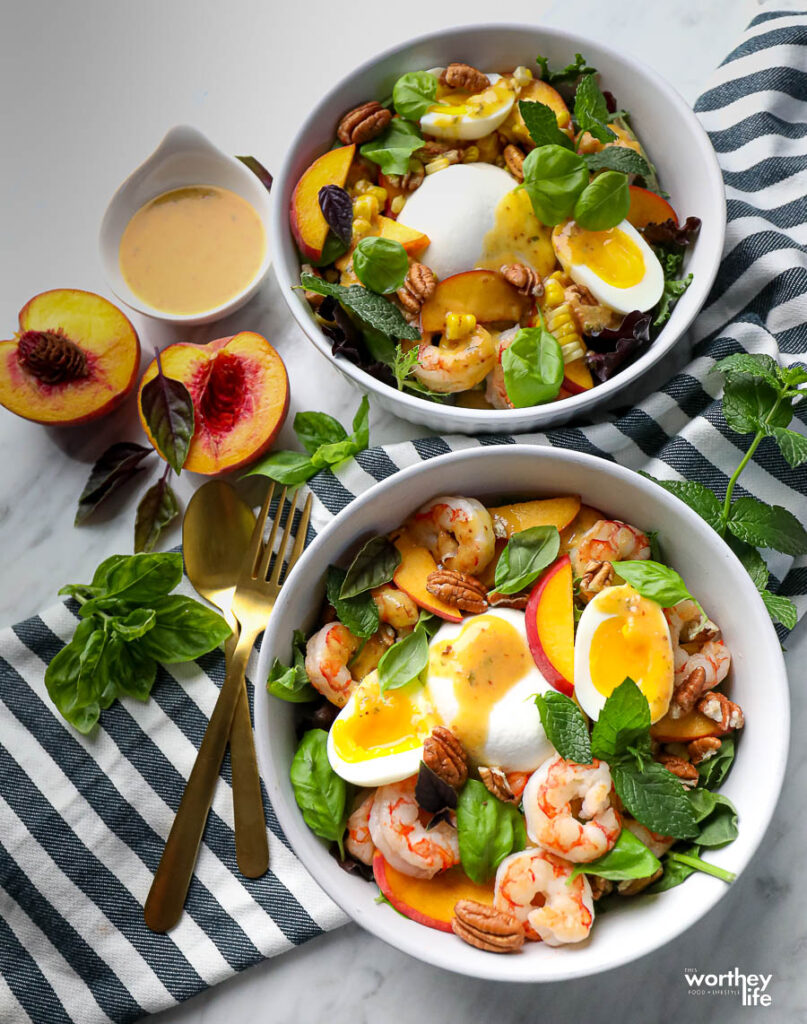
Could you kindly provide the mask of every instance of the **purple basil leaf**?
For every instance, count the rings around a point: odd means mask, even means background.
[[[322,331],[332,342],[332,353],[335,357],[340,355],[356,365],[375,378],[397,390],[397,383],[391,368],[385,363],[373,359],[368,350],[363,335],[339,304],[335,303],[334,307],[330,314],[333,318],[333,323],[322,325]],[[319,312],[322,317],[324,302]]]
[[[101,503],[125,483],[142,470],[138,464],[146,457],[152,453],[153,449],[130,442],[119,442],[106,449],[95,463],[79,499],[74,525],[79,525],[86,521]]]
[[[176,519],[180,511],[177,499],[169,484],[168,484],[167,470],[158,482],[148,489],[141,500],[136,513],[134,548],[135,553],[153,551],[163,529]]]
[[[339,849],[334,843],[329,851],[342,869],[347,872],[353,874],[357,874],[367,881],[372,881],[374,877],[373,869],[371,865],[367,865],[359,861],[349,854],[345,854],[344,858],[340,857]]]
[[[701,220],[696,217],[688,217],[680,227],[671,219],[659,224],[649,223],[642,231],[642,235],[650,245],[672,245],[685,248],[693,242],[701,227]]]
[[[178,475],[185,461],[194,431],[194,406],[190,393],[182,382],[166,377],[162,369],[160,354],[158,349],[157,354],[158,373],[143,388],[141,394],[141,410],[159,452]]]
[[[319,702],[311,702],[295,706],[298,713],[295,725],[298,739],[307,731],[311,729],[322,729],[328,732],[340,709],[323,697]]]
[[[418,805],[426,811],[438,814],[447,808],[456,809],[458,800],[457,792],[422,761],[421,761],[415,789],[415,799]]]
[[[586,336],[586,342],[590,350],[586,356],[586,363],[593,374],[601,382],[609,380],[627,364],[635,359],[643,348],[649,343],[651,318],[649,314],[638,311],[633,311],[625,317],[619,328],[605,330]]]
[[[616,113],[618,106],[616,99],[613,93],[607,90],[603,90],[602,93],[605,99],[608,112],[610,114]]]
[[[264,186],[267,191],[271,191],[273,180],[272,174],[253,156],[237,156],[236,158],[252,171]]]
[[[329,184],[324,186],[319,190],[318,197],[320,208],[327,223],[331,230],[345,245],[349,245],[352,237],[353,213],[352,201],[347,191],[343,188],[334,184]]]

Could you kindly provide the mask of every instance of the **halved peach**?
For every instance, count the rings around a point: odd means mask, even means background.
[[[574,662],[574,627],[572,570],[569,555],[563,555],[550,566],[536,584],[530,596],[525,612],[525,620],[528,645],[537,666],[549,684],[558,691],[569,696],[573,696]]]
[[[554,525],[561,531],[574,520],[581,507],[580,497],[576,495],[547,499],[540,499],[489,508],[490,513],[506,530],[508,536],[535,526]]]
[[[492,879],[486,886],[475,883],[457,866],[428,879],[416,878],[401,873],[386,861],[382,854],[377,852],[373,860],[374,877],[382,893],[399,912],[420,924],[445,932],[452,932],[451,923],[454,916],[454,906],[459,900],[468,899],[489,905],[493,904],[494,887]]]
[[[305,258],[316,261],[320,259],[329,229],[319,204],[319,190],[329,184],[344,186],[355,154],[355,144],[328,151],[311,164],[298,181],[291,198],[290,209],[290,226],[298,247]]]
[[[433,332],[443,330],[446,313],[473,314],[479,323],[502,321],[514,323],[520,320],[529,306],[530,299],[522,295],[497,272],[488,270],[473,270],[451,276],[439,282],[432,296],[422,307],[421,324],[423,332]]]
[[[598,521],[607,518],[600,510],[587,505],[581,505],[578,514],[574,519],[561,533],[561,552],[564,553],[577,546],[582,535],[586,532]]]
[[[19,316],[20,331],[14,340],[0,342],[0,404],[17,415],[38,423],[57,426],[77,425],[105,415],[118,406],[135,386],[140,358],[140,347],[137,333],[128,318],[114,305],[99,295],[76,289],[55,289],[35,296],[21,310]]]
[[[651,223],[663,223],[671,219],[677,224],[678,220],[676,212],[667,201],[655,193],[640,187],[633,185],[629,187],[630,197],[630,207],[626,218],[635,228],[640,229]]]
[[[719,724],[701,713],[694,710],[680,718],[671,718],[668,714],[651,726],[651,736],[658,741],[664,743],[687,743],[696,739],[722,735]]]
[[[194,403],[195,429],[184,468],[192,472],[210,475],[239,468],[255,459],[268,449],[283,424],[288,410],[289,390],[287,374],[281,358],[265,338],[253,332],[242,332],[233,336],[217,339],[205,345],[178,343],[167,347],[161,354],[162,369],[167,377],[182,381],[189,390]],[[140,400],[144,386],[157,375],[156,359],[148,367],[141,382],[138,403],[142,426],[158,453],[162,455],[144,417]]]
[[[394,573],[393,582],[420,607],[449,621],[458,622],[462,621],[462,614],[453,606],[448,604],[429,592],[426,588],[427,577],[437,569],[437,564],[428,550],[416,543],[406,531],[402,531],[393,541],[401,554],[401,561]]]

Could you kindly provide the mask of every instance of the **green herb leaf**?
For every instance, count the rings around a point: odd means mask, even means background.
[[[543,327],[520,328],[512,343],[502,352],[502,366],[507,394],[514,407],[523,408],[552,401],[559,393],[564,374],[563,356],[560,345],[553,335]]]
[[[613,848],[602,856],[591,862],[575,864],[569,880],[570,882],[581,874],[595,875],[615,881],[646,878],[655,873],[661,866],[661,862],[629,829],[623,828]]]
[[[163,530],[179,516],[180,508],[175,494],[168,482],[168,477],[165,475],[146,491],[137,508],[134,531],[134,552],[152,552]]]
[[[629,560],[613,562],[614,571],[644,597],[656,602],[666,609],[681,601],[693,598],[680,575],[674,570],[658,562],[650,560]]]
[[[584,155],[589,171],[593,173],[602,170],[610,170],[635,175],[646,180],[652,177],[652,170],[647,160],[639,153],[633,149],[622,146],[607,146],[598,152]]]
[[[293,428],[298,439],[309,455],[313,455],[322,445],[341,442],[348,437],[345,428],[333,417],[323,412],[309,411],[307,412],[298,412],[295,416]]]
[[[394,292],[403,285],[409,266],[409,258],[401,242],[383,237],[372,236],[361,239],[353,253],[353,268],[358,278],[367,289],[382,295]]]
[[[306,262],[310,263],[313,267],[326,267],[332,264],[349,249],[349,245],[337,236],[333,231],[329,231],[324,244],[320,258],[315,260],[306,256]]]
[[[668,855],[662,858],[664,873],[659,879],[644,891],[651,894],[664,892],[679,885],[695,872],[696,868],[680,861],[670,859]],[[680,851],[690,857],[697,857],[701,848],[695,844],[684,847]]]
[[[301,286],[310,291],[334,298],[347,309],[352,311],[363,321],[387,337],[406,340],[420,340],[419,330],[406,322],[401,311],[388,300],[360,285],[343,286],[330,283],[313,275],[301,274]]]
[[[807,369],[797,365],[793,365],[788,367],[778,367],[778,372],[780,379],[785,386],[792,387],[797,387],[802,384],[807,382]]]
[[[729,534],[726,541],[738,557],[759,591],[764,590],[767,585],[769,574],[767,565],[757,549]]]
[[[738,813],[732,802],[725,796],[719,793],[714,793],[704,788],[697,788],[686,793],[692,807],[694,817],[700,829],[697,839],[698,846],[716,848],[724,846],[736,839],[738,834]]]
[[[78,684],[81,665],[81,657],[87,644],[97,629],[98,621],[93,619],[86,619],[79,622],[72,640],[52,658],[46,669],[44,680],[49,696],[63,717],[81,733],[87,734],[97,722],[100,712],[100,706],[97,700],[86,703],[80,703],[78,697]]]
[[[604,171],[593,179],[587,186],[577,200],[574,207],[574,219],[585,229],[595,231],[607,230],[616,226],[627,216],[630,206],[630,196],[627,175],[616,171]]]
[[[395,83],[392,96],[395,109],[401,118],[411,121],[418,121],[435,101],[438,82],[435,76],[425,71],[416,71],[403,74]]]
[[[786,403],[779,405],[774,414],[774,420],[768,423],[768,418],[774,411],[779,395],[776,389],[760,379],[746,375],[740,374],[728,378],[725,384],[722,406],[725,419],[730,428],[741,434],[755,432],[768,426],[787,426],[792,416],[792,410]]]
[[[130,642],[141,637],[156,624],[156,614],[153,609],[145,608],[135,608],[125,616],[113,617],[109,623],[109,628],[125,642]]]
[[[592,760],[591,746],[587,721],[577,704],[568,697],[558,692],[546,691],[545,694],[535,694],[535,703],[538,708],[543,728],[549,741],[562,758],[580,764],[589,764]]]
[[[784,457],[791,467],[795,468],[807,461],[807,437],[795,431],[780,427],[774,427],[772,433]]]
[[[543,224],[553,226],[570,217],[577,199],[589,183],[588,167],[582,157],[561,145],[543,145],[529,152],[523,163],[524,185],[536,215]]]
[[[665,277],[663,292],[658,305],[655,318],[653,322],[655,327],[661,327],[668,321],[677,302],[687,289],[693,280],[693,276],[690,272],[684,279],[677,279]]]
[[[616,139],[616,135],[608,125],[608,112],[606,100],[598,85],[594,74],[587,74],[582,78],[577,87],[574,103],[574,117],[580,130],[589,132],[594,138],[603,143],[607,143]]]
[[[139,464],[143,459],[152,453],[153,449],[129,442],[119,442],[106,449],[95,463],[79,499],[74,525],[79,526],[88,519],[101,503],[142,470]]]
[[[649,739],[650,713],[647,699],[633,680],[627,677],[608,697],[592,729],[591,738],[591,750],[594,756],[607,762],[613,766],[613,762],[630,754],[629,748],[649,756],[650,743]]]
[[[793,601],[784,596],[775,594],[766,589],[760,590],[760,595],[772,620],[780,622],[788,630],[794,629],[798,621],[798,611]]]
[[[771,356],[764,354],[735,353],[715,363],[709,372],[719,372],[728,380],[749,376],[763,380],[775,388],[779,388],[779,368],[777,362]]]
[[[338,619],[356,636],[363,639],[369,637],[378,630],[380,621],[377,607],[371,595],[367,592],[344,600],[340,595],[346,576],[345,570],[331,565],[327,570],[326,583],[327,600],[334,607]]]
[[[290,771],[290,778],[297,803],[309,828],[317,835],[327,840],[337,842],[341,854],[344,859],[343,838],[347,817],[347,787],[343,779],[334,772],[330,765],[327,754],[327,731],[315,729],[305,733],[292,760]]]
[[[588,65],[584,57],[580,53],[575,53],[575,60],[560,71],[554,72],[549,69],[548,59],[540,55],[535,58],[540,70],[541,80],[554,85],[574,81],[582,75],[596,73],[596,69]]]
[[[92,584],[104,598],[116,598],[131,604],[149,604],[171,592],[181,582],[183,570],[182,554],[176,552],[133,554],[129,555],[114,555],[102,562],[95,571]]]
[[[342,599],[353,597],[379,586],[392,580],[394,573],[401,561],[401,554],[397,547],[385,536],[379,536],[368,541],[357,554],[350,566],[340,592]]]
[[[268,675],[266,684],[268,692],[279,699],[294,703],[305,703],[318,698],[318,693],[311,684],[305,666],[305,656],[306,642],[304,634],[300,631],[294,631],[292,665],[288,667],[282,664],[279,659],[275,658]]]
[[[714,530],[719,530],[721,523],[721,504],[712,490],[696,481],[672,481],[662,480],[648,476],[660,486],[677,497],[701,516]]]
[[[731,507],[728,523],[728,528],[733,535],[746,542],[755,546],[766,547],[791,555],[807,554],[807,531],[791,512],[777,505],[769,505],[750,497],[743,497],[736,500]]]
[[[378,664],[379,691],[382,693],[389,689],[397,689],[415,680],[427,666],[429,657],[428,637],[424,629],[419,627],[384,652]]]
[[[193,599],[182,595],[170,595],[156,600],[151,605],[157,618],[152,627],[142,637],[139,642],[140,649],[162,663],[167,664],[191,661],[214,649],[224,642],[231,633],[230,628],[222,616]]]
[[[736,876],[733,872],[723,869],[704,860],[698,856],[699,847],[697,845],[692,848],[694,852],[687,850],[678,851],[674,849],[669,852],[664,859],[666,863],[679,864],[720,879],[727,883],[735,882]],[[657,891],[654,886],[651,891]]]
[[[495,569],[495,589],[504,594],[518,593],[533,582],[543,570],[557,558],[560,545],[560,536],[557,527],[549,525],[528,528],[512,535],[500,556]]]
[[[699,831],[684,787],[674,775],[661,765],[652,761],[647,763],[639,770],[627,763],[612,765],[611,770],[615,788],[627,811],[641,823],[653,831],[680,839],[693,838]]]
[[[108,707],[116,697],[131,697],[142,702],[148,700],[156,678],[157,662],[143,650],[138,642],[125,642],[122,638],[112,635],[105,646],[99,666],[99,670],[108,682],[100,701],[102,709]]]
[[[735,742],[732,736],[721,737],[721,747],[714,756],[702,762],[697,766],[700,778],[699,785],[710,790],[716,788],[721,785],[727,776],[733,763],[735,755]]]
[[[303,453],[291,451],[280,451],[271,453],[263,459],[254,464],[243,476],[259,475],[267,477],[286,486],[298,485],[308,480],[318,471],[318,467],[312,462],[311,458]]]
[[[180,381],[166,377],[162,368],[160,352],[156,350],[156,357],[158,370],[157,375],[142,387],[140,395],[140,408],[151,436],[154,440],[158,451],[178,475],[185,462],[194,430],[194,409],[193,400],[186,386]]]
[[[526,834],[522,816],[514,805],[504,803],[493,796],[480,781],[471,779],[465,785],[459,795],[457,810],[457,828],[461,863],[464,871],[476,884],[484,884],[492,877],[501,861],[511,853],[524,849],[526,842]]]
[[[560,129],[555,112],[548,105],[534,101],[520,100],[519,105],[519,110],[532,140],[536,146],[557,145],[573,150],[574,146],[572,139]]]
[[[399,118],[393,120],[379,137],[360,146],[360,155],[377,164],[385,175],[403,175],[408,172],[410,159],[413,153],[424,145],[424,140],[416,126],[407,120]]]

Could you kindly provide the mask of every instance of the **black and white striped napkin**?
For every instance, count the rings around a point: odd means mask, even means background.
[[[263,958],[275,955],[345,921],[342,912],[325,896],[295,858],[267,801],[272,869],[262,880],[243,879],[235,864],[229,766],[224,766],[183,920],[168,936],[153,935],[143,925],[142,906],[223,677],[223,657],[213,653],[193,664],[162,669],[148,704],[118,703],[103,713],[96,736],[77,735],[52,709],[43,684],[44,667],[71,635],[77,618],[67,605],[59,605],[0,634],[0,1021],[48,1024],[127,1022],[182,1001]],[[717,401],[718,380],[706,374],[715,360],[736,351],[767,352],[788,364],[807,361],[807,204],[804,197],[807,142],[807,11],[760,13],[695,107],[718,152],[727,187],[728,227],[724,259],[715,287],[695,326],[692,362],[626,414],[587,426],[564,428],[518,438],[523,442],[585,451],[664,478],[699,480],[721,494],[745,441],[727,429]],[[314,528],[319,528],[361,492],[402,467],[464,446],[513,443],[512,437],[426,439],[367,451],[335,475],[323,473],[311,482],[317,500]],[[807,511],[807,469],[791,470],[772,443],[763,443],[736,491],[781,504],[803,520]],[[772,562],[771,588],[794,599],[801,616],[807,611],[807,560],[781,557]]]

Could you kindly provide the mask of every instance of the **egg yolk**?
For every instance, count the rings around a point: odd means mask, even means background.
[[[645,261],[640,249],[627,233],[616,227],[603,231],[588,231],[570,220],[560,231],[556,230],[554,239],[556,250],[563,262],[569,265],[585,266],[592,270],[604,283],[619,288],[633,287],[641,281],[645,274]]]
[[[495,616],[479,615],[466,624],[455,638],[433,646],[430,653],[429,673],[452,680],[457,709],[452,726],[468,748],[479,749],[487,739],[489,717],[493,707],[527,672],[533,663],[524,639],[512,623]]]
[[[668,629],[660,605],[641,596],[630,586],[620,586],[604,591],[597,600],[597,610],[611,616],[600,623],[592,637],[589,656],[590,677],[595,688],[606,697],[628,677],[634,680],[648,701],[652,721],[658,720],[666,711],[672,695],[674,668],[672,648]]]
[[[484,237],[481,259],[476,263],[476,268],[498,270],[505,263],[525,263],[533,267],[541,277],[547,276],[555,269],[556,260],[551,238],[551,229],[538,222],[526,190],[514,190],[503,196],[496,207],[494,224]]]
[[[362,682],[355,698],[352,713],[345,718],[339,717],[332,726],[335,750],[345,762],[355,763],[419,748],[430,729],[425,712],[415,704],[412,698],[420,689],[420,684],[416,682],[401,688],[380,693],[377,675],[373,673]]]
[[[445,115],[445,121],[440,123],[450,123],[462,117],[474,119],[488,116],[499,110],[502,106],[513,98],[513,92],[506,79],[500,78],[496,83],[480,93],[473,95],[461,90],[456,90],[439,84],[436,96],[437,103],[428,108],[428,114]]]

